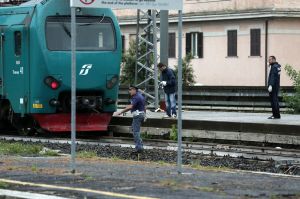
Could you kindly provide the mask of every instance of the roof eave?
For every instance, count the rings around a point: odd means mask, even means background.
[[[194,13],[184,14],[183,18],[183,22],[195,22],[216,21],[233,20],[252,19],[273,18],[300,18],[300,11],[275,11],[271,10],[273,11],[246,12],[242,13],[233,13],[213,14],[209,14],[203,15],[203,13]],[[119,21],[120,25],[135,25],[136,23],[136,18],[134,17],[130,17],[126,18],[119,18]],[[169,23],[177,23],[179,18],[175,15],[170,15],[169,18]],[[146,21],[142,21],[141,23],[145,23],[146,25]]]

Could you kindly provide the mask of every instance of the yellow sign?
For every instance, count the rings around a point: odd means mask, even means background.
[[[33,104],[33,108],[38,109],[42,109],[43,108],[43,104]]]

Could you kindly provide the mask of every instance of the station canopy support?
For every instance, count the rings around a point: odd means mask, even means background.
[[[138,86],[146,97],[148,107],[156,109],[158,108],[159,99],[158,96],[158,73],[157,66],[159,58],[157,51],[158,42],[160,42],[158,35],[159,35],[160,30],[157,24],[158,19],[159,15],[159,11],[155,10],[145,10],[137,9],[137,20],[136,43],[136,55],[135,78],[135,85]]]

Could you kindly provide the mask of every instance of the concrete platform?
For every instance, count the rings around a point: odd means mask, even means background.
[[[183,123],[183,137],[217,139],[222,139],[246,141],[265,142],[287,144],[300,144],[300,115],[282,114],[281,119],[271,120],[267,118],[271,115],[267,113],[255,113],[233,112],[222,112],[200,111],[186,111],[182,113]],[[164,113],[158,113],[147,111],[147,122],[143,123],[143,132],[155,135],[162,135],[171,131],[173,125],[177,124],[177,119],[163,119]],[[128,112],[126,116],[114,117],[112,120],[110,129],[115,132],[130,132],[131,119],[132,115]]]

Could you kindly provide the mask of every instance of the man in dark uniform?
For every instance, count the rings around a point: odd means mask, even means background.
[[[163,87],[165,94],[166,111],[166,115],[164,117],[168,118],[169,117],[175,118],[177,117],[176,108],[176,89],[177,91],[176,84],[176,80],[175,75],[173,70],[168,67],[164,64],[159,62],[158,67],[161,72],[161,83],[160,83]]]
[[[268,88],[271,104],[272,108],[272,112],[273,114],[267,119],[279,119],[281,118],[280,114],[279,105],[278,95],[280,87],[280,79],[281,65],[276,62],[276,60],[275,56],[270,56],[269,58],[270,70],[268,80]]]
[[[120,115],[130,110],[131,110],[132,116],[133,114],[132,128],[135,144],[135,148],[138,153],[142,152],[143,150],[143,145],[142,140],[140,136],[140,130],[141,124],[144,120],[145,118],[145,99],[141,93],[139,92],[137,87],[135,86],[130,86],[129,88],[129,92],[131,97],[130,104],[126,106],[127,107],[122,110],[123,111],[117,112],[113,115]]]

